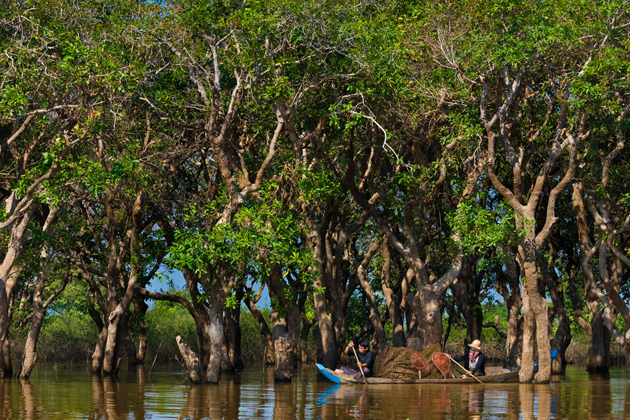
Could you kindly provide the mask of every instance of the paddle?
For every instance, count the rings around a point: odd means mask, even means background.
[[[466,369],[460,364],[456,361],[449,355],[447,353],[447,357],[453,362],[467,373],[468,373],[468,370]],[[480,383],[483,384],[483,383],[480,379],[473,375],[471,375],[472,377]]]
[[[352,348],[354,354],[359,368],[363,377],[365,385],[368,385],[367,379],[364,372],[362,367],[355,349],[353,345]]]

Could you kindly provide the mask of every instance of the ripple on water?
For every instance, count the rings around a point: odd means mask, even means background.
[[[456,385],[452,384],[424,385],[336,385],[319,378],[313,369],[299,371],[293,383],[274,383],[272,369],[249,368],[239,373],[224,375],[219,385],[186,386],[179,370],[157,370],[150,376],[133,373],[121,375],[119,379],[92,377],[86,369],[54,369],[40,364],[29,381],[0,380],[0,419],[301,419],[365,418],[374,419],[401,419],[412,418],[435,419],[557,419],[624,418],[624,412],[630,413],[630,380],[625,369],[612,370],[609,377],[590,377],[581,367],[570,367],[563,377],[554,377],[550,385],[522,384]]]

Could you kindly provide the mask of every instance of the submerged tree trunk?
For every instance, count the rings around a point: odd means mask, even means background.
[[[103,366],[104,350],[107,339],[107,331],[108,322],[106,321],[104,325],[99,334],[95,348],[95,349],[92,355],[91,370],[93,374],[100,374]]]
[[[19,376],[20,378],[24,379],[29,377],[37,361],[37,344],[42,325],[46,314],[46,309],[51,302],[65,289],[68,281],[68,276],[61,285],[44,303],[43,298],[44,289],[50,277],[50,258],[47,250],[44,246],[40,255],[43,261],[41,270],[36,281],[32,297],[32,304],[33,310],[31,320],[31,325],[25,345],[22,367]]]
[[[182,356],[185,368],[185,373],[186,381],[189,381],[194,384],[200,384],[202,376],[201,373],[201,368],[199,363],[199,359],[196,353],[190,349],[190,347],[184,342],[179,334],[176,338],[176,342]]]
[[[134,367],[141,363],[138,360],[137,355],[138,351],[136,346],[131,335],[130,326],[130,315],[128,311],[124,316],[119,325],[117,341],[118,340],[120,348],[120,353],[124,352],[128,358],[128,365]]]
[[[224,302],[220,299],[209,299],[208,303],[209,309],[209,323],[207,327],[208,331],[208,336],[210,340],[210,347],[209,362],[205,374],[206,382],[213,384],[219,383],[224,356],[223,351],[225,339],[225,334],[223,324],[223,315],[222,317]]]
[[[225,325],[226,345],[227,345],[225,361],[226,365],[224,370],[231,371],[243,368],[244,366],[241,355],[241,331],[239,323],[240,319],[241,303],[243,295],[242,287],[236,291],[236,298],[237,306],[232,309],[226,309],[225,314]]]
[[[606,322],[605,308],[601,307],[600,301],[601,293],[595,282],[595,277],[591,267],[591,262],[599,246],[593,244],[590,240],[586,209],[583,201],[584,191],[583,182],[579,181],[573,185],[572,201],[579,241],[580,251],[579,257],[584,281],[585,302],[589,312],[590,324],[580,316],[576,319],[587,333],[589,340],[589,346],[586,367],[588,372],[597,373],[605,373],[609,371],[610,361],[610,341],[612,334]],[[572,299],[574,306],[579,307],[580,303],[573,292]]]
[[[308,363],[308,339],[309,333],[311,329],[315,323],[314,320],[309,320],[303,314],[302,319],[302,327],[300,333],[300,361],[303,367]]]
[[[244,298],[244,302],[258,323],[261,335],[265,336],[266,344],[264,358],[264,365],[275,365],[275,353],[272,335],[272,333],[263,315],[258,308],[256,304],[260,298],[263,288],[261,287],[257,295],[256,301],[246,297]]]
[[[523,318],[521,311],[523,305],[520,286],[518,266],[510,247],[505,252],[512,257],[505,263],[506,269],[505,276],[501,270],[496,287],[498,291],[502,296],[507,309],[507,325],[505,349],[505,353],[507,361],[507,367],[515,367],[521,365],[522,338],[523,336]]]
[[[519,374],[520,382],[531,382],[533,377],[539,383],[548,383],[551,375],[551,366],[548,312],[548,302],[544,296],[544,289],[542,285],[542,277],[536,262],[536,255],[532,253],[531,246],[527,243],[532,240],[525,239],[525,247],[518,246],[523,262],[524,279],[522,284],[525,322],[524,331],[522,368]],[[537,347],[539,370],[534,376],[535,355],[534,336]]]
[[[22,367],[19,376],[20,378],[24,379],[28,378],[37,361],[37,343],[42,324],[46,314],[46,312],[43,306],[42,295],[44,286],[43,282],[37,281],[33,295],[33,313],[30,328],[25,346]]]
[[[147,326],[145,320],[146,313],[148,309],[148,306],[144,300],[144,299],[139,298],[134,301],[134,312],[137,320],[138,330],[138,341],[136,357],[137,362],[139,365],[143,364],[145,360],[148,342],[147,339]]]
[[[557,355],[552,361],[552,374],[564,373],[567,364],[565,354],[567,348],[571,341],[570,320],[564,302],[564,294],[562,288],[562,279],[556,278],[555,282],[551,273],[553,269],[552,261],[548,261],[549,266],[543,266],[543,281],[547,286],[553,305],[553,310],[555,317],[557,317],[557,325],[556,332],[550,343],[550,351],[557,350]],[[548,325],[553,325],[553,315],[548,321]]]
[[[288,308],[272,309],[272,313],[271,317],[273,325],[272,331],[275,354],[274,382],[288,382],[293,380],[296,363],[296,351],[300,328],[300,316],[299,309],[295,306]],[[279,310],[284,312],[281,317]]]
[[[11,300],[17,280],[19,270],[14,265],[21,254],[28,230],[28,225],[32,218],[37,206],[31,204],[30,207],[19,216],[19,223],[15,222],[8,226],[9,234],[9,241],[4,256],[0,265],[0,377],[11,377],[13,373],[9,340],[9,326],[11,319]],[[14,191],[5,202],[6,206],[7,216],[12,216],[12,212],[16,204],[16,194]]]

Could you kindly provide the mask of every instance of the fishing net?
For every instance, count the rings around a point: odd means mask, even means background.
[[[409,380],[420,379],[440,379],[445,377],[436,366],[432,359],[433,355],[441,351],[440,344],[435,344],[427,347],[420,351],[403,347],[386,347],[381,353],[379,366],[377,372],[377,376],[387,378]]]

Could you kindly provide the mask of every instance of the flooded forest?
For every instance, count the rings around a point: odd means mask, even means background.
[[[435,344],[461,355],[474,340],[493,343],[497,364],[520,368],[519,382],[545,384],[567,366],[567,350],[579,336],[583,369],[601,375],[614,366],[630,367],[630,152],[624,145],[630,130],[630,3],[626,1],[476,1],[122,0],[4,0],[0,4],[0,378],[29,378],[38,360],[83,362],[96,377],[114,377],[129,366],[153,367],[161,352],[184,363],[186,375],[173,381],[217,384],[249,362],[267,366],[276,382],[295,382],[300,366],[316,362],[335,370],[349,341],[368,340],[375,354],[387,346],[420,349]],[[54,340],[75,336],[74,354]],[[179,287],[167,278],[181,272]]]

